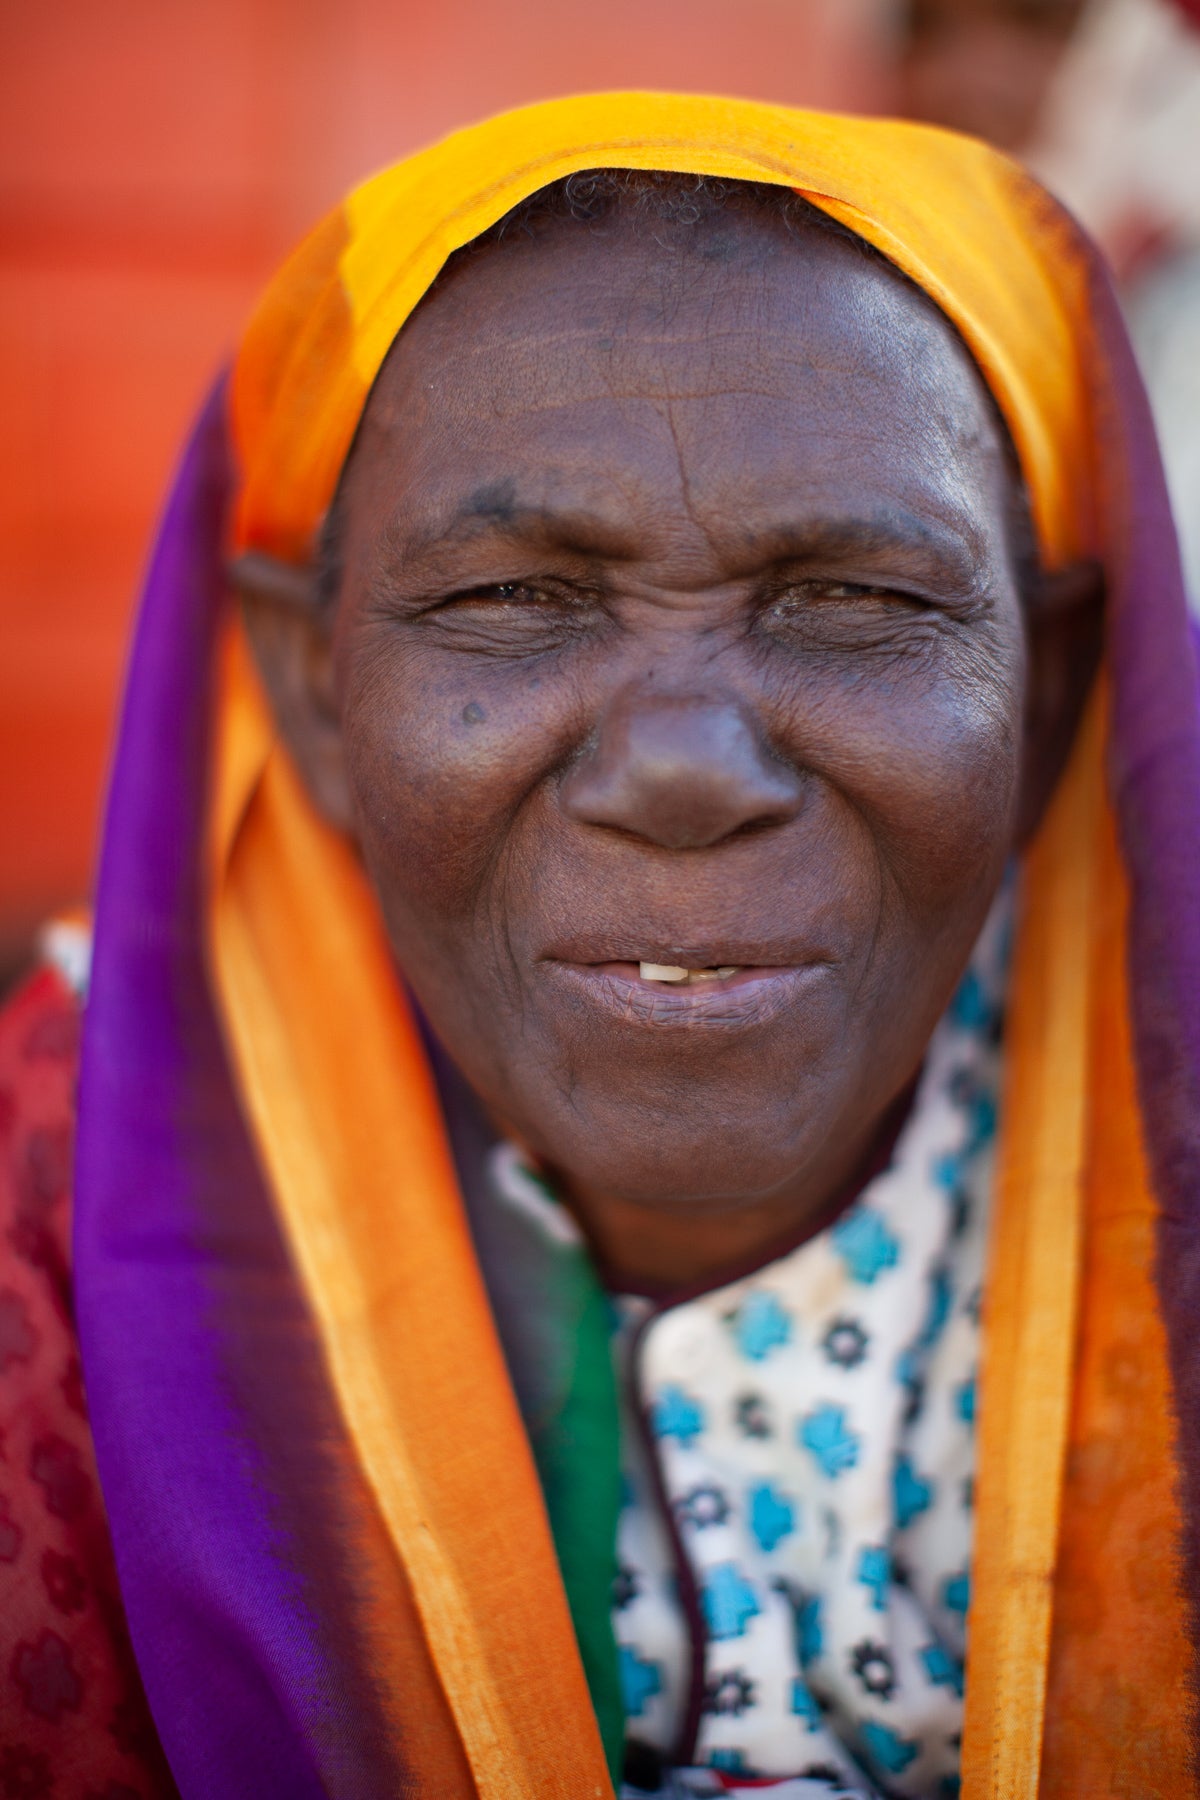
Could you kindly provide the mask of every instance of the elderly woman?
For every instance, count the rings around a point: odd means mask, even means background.
[[[70,1273],[62,1187],[76,1004],[50,969],[13,1001],[3,1028],[14,1250],[0,1360],[11,1401],[0,1517],[0,1791],[5,1795],[587,1797],[611,1793],[1081,1797],[1194,1793],[1189,1518],[1197,1502],[1196,1357],[1200,747],[1193,656],[1152,434],[1102,269],[1071,223],[1013,165],[951,134],[686,97],[600,96],[497,118],[367,182],[309,239],[275,281],[186,453],[147,586],[112,786],[83,1033]]]

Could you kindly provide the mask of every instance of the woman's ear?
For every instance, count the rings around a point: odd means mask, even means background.
[[[251,646],[279,728],[315,806],[337,829],[353,834],[353,813],[346,773],[333,673],[332,618],[320,592],[314,569],[287,564],[261,552],[248,552],[233,561],[229,576],[241,598]]]
[[[1102,651],[1104,581],[1099,564],[1083,560],[1051,575],[1038,572],[1027,586],[1023,598],[1028,646],[1028,660],[1021,787],[1015,845],[1023,848],[1036,830],[1067,760]]]

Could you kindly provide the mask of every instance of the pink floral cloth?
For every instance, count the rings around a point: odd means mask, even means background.
[[[71,1160],[80,1006],[61,974],[47,966],[26,982],[0,1012],[0,1800],[164,1800],[176,1791],[166,1770],[129,1645],[87,1419],[72,1311],[69,1246]]]

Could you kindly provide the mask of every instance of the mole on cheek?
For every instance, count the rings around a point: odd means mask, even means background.
[[[467,704],[464,708],[461,715],[462,721],[469,726],[483,722],[486,717],[485,709],[478,703],[473,701]]]

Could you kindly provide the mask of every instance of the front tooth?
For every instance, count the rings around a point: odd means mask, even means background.
[[[642,980],[675,983],[680,983],[687,980],[689,972],[686,968],[669,965],[658,965],[648,962],[641,962],[638,967]]]

